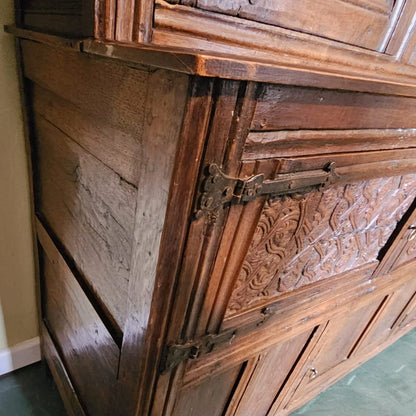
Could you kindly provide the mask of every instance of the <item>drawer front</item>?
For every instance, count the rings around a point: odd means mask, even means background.
[[[43,317],[49,330],[53,337],[62,356],[73,385],[83,402],[89,415],[94,416],[104,416],[113,414],[117,375],[120,350],[69,268],[61,256],[42,226],[38,226],[38,235],[41,245],[42,282],[44,289],[42,297]]]
[[[391,23],[391,18],[395,3],[394,0],[270,0],[198,0],[193,2],[183,1],[184,5],[191,3],[201,9],[286,28],[374,50],[378,50],[381,46]]]
[[[308,88],[268,84],[258,91],[258,97],[254,114],[251,125],[251,130],[256,131],[311,129],[382,129],[413,128],[416,124],[416,99],[408,97],[399,97],[365,93],[314,88]]]

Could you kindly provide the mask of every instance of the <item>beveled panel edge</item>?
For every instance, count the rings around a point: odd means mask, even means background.
[[[5,30],[19,38],[27,39],[57,47],[85,53],[99,57],[109,58],[133,65],[142,65],[161,68],[191,75],[280,84],[306,86],[404,96],[416,97],[416,76],[411,76],[410,67],[407,74],[403,74],[403,69],[407,67],[394,61],[388,57],[380,54],[376,55],[363,50],[359,52],[364,56],[354,57],[347,67],[337,63],[335,68],[330,61],[317,67],[314,60],[309,60],[312,64],[308,67],[298,65],[295,58],[293,63],[283,62],[281,57],[288,54],[268,53],[267,58],[257,59],[244,58],[240,50],[244,50],[248,54],[252,48],[225,44],[229,53],[219,53],[212,50],[204,50],[197,42],[194,48],[179,47],[153,44],[124,43],[89,39],[72,39],[56,36],[8,25]],[[180,33],[173,31],[168,36],[180,44],[181,40]],[[358,64],[364,59],[370,64],[365,68]],[[358,52],[346,50],[346,58]],[[156,28],[154,32],[156,36],[163,31]],[[381,66],[383,71],[374,71]],[[303,63],[309,61],[302,58]],[[215,47],[215,41],[211,42]]]
[[[69,264],[69,260],[66,254],[61,252],[57,245],[59,245],[55,236],[51,235],[49,228],[44,219],[41,220],[37,215],[35,218],[35,227],[37,240],[45,253],[60,263],[62,267],[67,268],[69,272],[80,287],[84,294],[87,301],[91,306],[95,313],[106,329],[119,350],[121,348],[123,333],[118,330],[112,321],[110,321],[106,312],[102,310],[102,306],[100,302],[89,290],[82,277],[78,276],[78,273],[74,272],[74,268]]]
[[[57,387],[67,412],[69,416],[87,416],[80,402],[77,394],[66,370],[57,348],[44,322],[40,323],[41,336],[42,354],[47,363]]]

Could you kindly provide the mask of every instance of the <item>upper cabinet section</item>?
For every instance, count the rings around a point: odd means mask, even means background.
[[[62,35],[68,35],[74,37],[84,37],[93,36],[94,32],[94,13],[95,5],[93,0],[16,0],[16,21],[20,26],[24,26],[31,29]]]
[[[416,96],[416,74],[412,65],[416,65],[416,0],[29,0],[17,0],[17,25],[23,28],[78,38],[90,38],[81,45],[81,51],[139,63],[149,63],[143,57],[149,50],[164,54],[157,59],[156,66],[166,67],[167,55],[184,67],[179,71],[197,75],[283,84],[411,96]]]
[[[395,25],[403,2],[391,0],[197,0],[192,2],[181,0],[181,4],[191,4],[200,9],[285,28],[322,37],[365,48],[378,51],[383,51],[390,35],[391,27]],[[178,3],[174,0],[169,0],[169,3]]]

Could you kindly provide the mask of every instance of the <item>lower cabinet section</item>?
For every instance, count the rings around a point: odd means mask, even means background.
[[[244,349],[237,345],[235,349],[240,349],[239,356],[246,356],[245,360],[239,362],[233,367],[225,365],[227,370],[217,372],[214,368],[224,362],[225,351],[221,353],[223,358],[218,359],[217,365],[211,364],[211,376],[204,375],[203,368],[208,368],[208,364],[201,365],[199,378],[195,374],[195,363],[186,365],[176,373],[177,383],[181,385],[180,379],[185,380],[171,399],[173,403],[171,415],[180,416],[214,415],[223,416],[280,416],[287,415],[389,345],[416,325],[416,280],[411,277],[411,267],[396,271],[384,288],[358,298],[319,323],[292,337],[283,331],[276,331],[276,343],[253,356],[253,350],[248,345]],[[228,346],[231,360],[236,360],[232,345]],[[213,351],[211,360],[216,361],[220,352]],[[192,377],[186,374],[192,370]],[[284,341],[278,342],[279,337]]]

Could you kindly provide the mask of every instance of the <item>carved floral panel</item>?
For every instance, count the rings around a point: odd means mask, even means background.
[[[357,183],[332,187],[320,192],[311,192],[303,196],[269,199],[265,204],[251,243],[231,296],[226,315],[231,316],[245,309],[266,303],[282,294],[358,267],[377,259],[379,251],[386,243],[401,218],[415,198],[416,190],[416,174],[398,177],[375,179]]]

